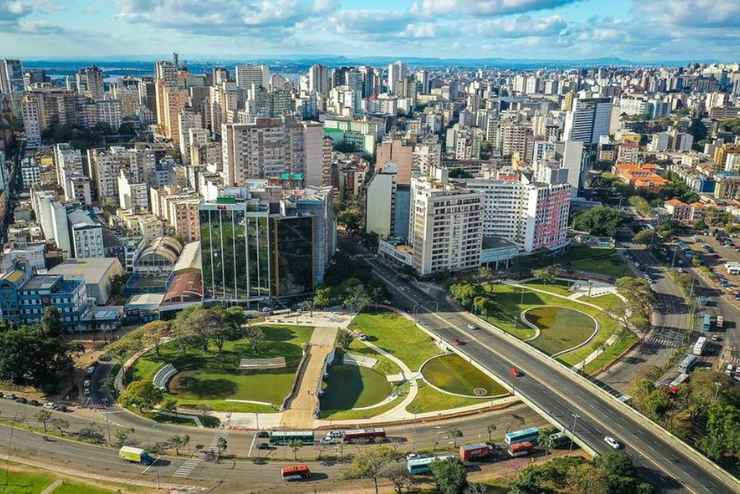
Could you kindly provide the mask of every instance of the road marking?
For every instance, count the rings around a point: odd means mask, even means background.
[[[173,476],[181,478],[185,478],[189,477],[193,470],[201,463],[202,459],[200,458],[190,458],[183,463],[176,471]]]
[[[399,291],[404,296],[408,299],[426,310],[431,314],[458,332],[469,337],[498,357],[505,361],[510,361],[508,359],[488,345],[480,341],[477,337],[462,330],[429,308],[422,304],[415,301],[408,295]],[[640,455],[644,457],[659,469],[667,473],[667,470],[632,444],[630,446]],[[600,425],[603,429],[608,431],[610,429],[603,422],[587,411],[587,408],[583,408],[581,412],[586,414],[591,420]],[[554,388],[550,389],[568,404],[570,400]],[[631,420],[631,419],[618,410],[610,406],[606,401],[600,400],[615,412]],[[375,273],[387,283],[396,288],[394,284],[383,275],[375,271]],[[573,381],[570,381],[583,390],[591,394],[587,388]],[[696,494],[698,492],[682,482],[683,487]],[[692,459],[687,457],[688,460],[702,470],[701,466]],[[710,474],[715,480],[724,486],[724,482],[715,476]],[[504,340],[501,336],[493,334],[498,338]],[[459,317],[468,319],[464,314]],[[668,441],[664,442],[670,446],[672,446]],[[464,354],[465,352],[457,348]],[[491,326],[496,327],[492,323]],[[511,345],[514,344],[506,342]],[[710,473],[705,471],[706,474]]]
[[[147,473],[158,461],[160,457],[161,456],[157,456],[152,463],[147,466],[142,472],[142,475]]]
[[[258,433],[256,432],[254,433],[253,439],[250,445],[250,446],[247,457],[251,456],[257,437]]]

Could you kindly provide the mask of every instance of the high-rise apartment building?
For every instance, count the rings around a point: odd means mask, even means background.
[[[382,171],[387,163],[391,162],[394,163],[397,169],[396,182],[400,184],[410,185],[412,167],[414,162],[413,153],[414,148],[413,145],[405,143],[400,137],[394,137],[384,141],[379,145],[377,150],[376,169]]]
[[[579,141],[585,144],[597,144],[601,136],[608,136],[611,116],[612,106],[611,98],[579,98],[574,100],[573,107],[568,113],[566,117],[564,132],[564,140],[569,141]]]
[[[392,62],[388,67],[388,73],[387,84],[388,92],[392,94],[399,94],[401,82],[407,78],[408,74],[408,69],[406,64],[400,61]]]
[[[4,59],[0,61],[0,93],[8,94],[24,92],[24,86],[23,67],[20,60]]]
[[[101,69],[96,66],[91,66],[79,70],[76,74],[76,81],[77,93],[83,96],[90,98],[95,101],[104,99],[104,88],[103,73]]]
[[[68,220],[71,232],[72,246],[74,250],[74,258],[105,257],[105,252],[103,240],[102,225],[94,221],[86,211],[78,210],[74,210],[68,214]]]
[[[411,180],[408,239],[412,252],[412,267],[422,276],[443,272],[464,270],[477,268],[480,264],[482,237],[481,219],[482,211],[482,197],[480,193],[449,182],[445,170],[437,169],[433,178],[415,177]]]
[[[328,95],[330,89],[329,78],[329,69],[322,65],[315,64],[310,67],[308,73],[308,86],[309,92],[314,92],[324,96]]]
[[[310,173],[311,181],[316,181],[324,166],[323,135],[310,122],[299,122],[289,116],[278,118],[256,118],[253,123],[239,124],[226,124],[222,126],[222,135],[223,165],[226,183],[230,185],[244,185],[249,178],[258,178],[279,177],[286,173],[302,181],[305,174]]]
[[[260,87],[269,88],[271,76],[269,67],[263,64],[259,65],[241,64],[235,66],[236,82],[237,86],[248,91],[252,88],[252,83],[256,87]]]

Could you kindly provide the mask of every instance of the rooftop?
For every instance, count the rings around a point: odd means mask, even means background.
[[[57,283],[63,278],[59,275],[36,275],[27,281],[22,287],[23,290],[49,290]]]
[[[120,263],[117,258],[82,258],[80,259],[69,259],[49,270],[49,274],[56,275],[62,275],[66,277],[79,277],[84,278],[87,283],[96,284],[102,281],[108,272],[117,265],[121,271]]]

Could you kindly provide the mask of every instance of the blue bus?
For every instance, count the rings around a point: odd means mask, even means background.
[[[703,319],[703,330],[708,332],[711,328],[712,321],[712,317],[710,313],[705,313]]]
[[[453,455],[440,455],[438,456],[432,456],[420,458],[414,458],[407,460],[407,472],[412,475],[430,473],[432,463],[436,461],[444,461],[458,458]]]
[[[540,429],[536,427],[529,428],[517,431],[509,432],[505,434],[505,443],[508,445],[524,442],[530,442],[537,445]]]
[[[314,435],[313,431],[274,431],[270,433],[269,443],[276,445],[289,445],[295,442],[299,442],[305,445],[310,445],[314,444]]]

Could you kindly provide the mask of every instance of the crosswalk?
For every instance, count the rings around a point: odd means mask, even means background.
[[[677,348],[682,345],[682,339],[670,336],[662,335],[650,335],[646,340],[649,344],[671,348]]]
[[[194,469],[198,467],[204,460],[203,456],[188,458],[183,464],[178,467],[173,476],[179,478],[188,478],[192,473]],[[220,438],[228,440],[230,417],[229,415],[216,432],[210,447],[205,451],[210,452],[215,452],[217,449],[218,442]]]

